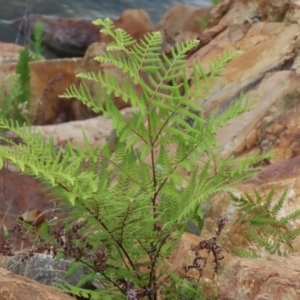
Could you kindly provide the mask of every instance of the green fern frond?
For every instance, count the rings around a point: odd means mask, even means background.
[[[275,190],[276,189],[271,189],[271,190],[268,194],[264,204],[264,208],[268,210],[269,212],[270,210],[271,204],[274,196]],[[256,199],[258,199],[260,205],[262,198],[259,194],[257,190],[255,190]]]
[[[296,229],[294,230],[293,230],[286,232],[281,235],[281,242],[286,243],[288,243],[292,241],[297,238],[300,234],[300,229]]]
[[[271,213],[274,215],[277,215],[278,213],[282,208],[284,204],[284,202],[286,198],[286,196],[288,189],[286,189],[283,194],[282,194],[277,202],[274,206],[272,210],[271,209]]]
[[[259,258],[261,257],[254,252],[255,251],[245,250],[239,247],[237,247],[233,249],[235,254],[239,256],[239,257],[248,258]]]
[[[280,218],[278,222],[279,226],[285,226],[289,223],[288,222],[296,220],[300,215],[300,210],[296,210],[296,211],[290,214],[285,217]]]
[[[288,222],[293,221],[300,216],[300,210],[295,211],[287,216],[279,218],[277,217],[280,211],[284,206],[287,193],[287,188],[272,207],[271,206],[274,196],[274,189],[271,190],[264,201],[262,197],[255,188],[255,198],[250,196],[246,191],[245,194],[246,197],[238,197],[232,194],[230,195],[238,208],[238,210],[243,212],[243,214],[238,221],[240,223],[249,222],[253,230],[247,231],[246,232],[250,239],[256,242],[260,246],[264,248],[272,254],[283,255],[283,253],[287,253],[294,250],[289,243],[300,235],[300,229],[288,230]]]

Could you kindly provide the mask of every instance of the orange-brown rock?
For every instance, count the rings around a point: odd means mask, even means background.
[[[170,265],[168,268],[169,271],[174,272],[178,275],[187,275],[196,280],[199,278],[199,272],[194,269],[190,269],[187,273],[183,267],[193,265],[193,260],[195,259],[196,255],[195,251],[192,250],[192,246],[198,245],[205,238],[198,236],[185,232],[182,236],[179,243],[174,250],[172,254],[168,257],[168,261]],[[207,264],[203,272],[203,276],[210,279],[217,278],[218,274],[214,274],[214,258],[211,253],[208,258]],[[229,262],[234,257],[225,251],[221,253],[224,255],[224,259],[219,262],[222,264]],[[200,250],[199,252],[200,256],[205,257],[207,256],[207,250]],[[215,235],[213,233],[208,239]]]
[[[264,22],[282,22],[291,6],[296,1],[276,0],[261,0],[254,2],[251,0],[223,0],[217,5],[213,7],[210,13],[210,17],[208,23],[208,28],[204,32],[209,36],[214,37],[225,30],[230,26],[236,24],[240,25],[263,21]]]
[[[73,59],[57,59],[44,61],[30,62],[32,96],[30,100],[30,114],[34,125],[56,124],[76,120],[83,120],[97,116],[96,114],[76,99],[63,99],[59,97],[74,83],[78,88],[82,80],[75,76],[79,73],[93,71],[97,73],[100,70],[103,72],[113,72],[120,81],[123,74],[119,69],[111,65],[107,65],[100,69],[99,64],[91,63],[87,60],[83,61],[82,59],[77,58]],[[2,85],[7,75],[15,72],[15,64],[0,65],[0,81]],[[96,98],[96,90],[104,91],[98,83],[85,81],[88,86],[91,90],[92,96]],[[121,109],[129,105],[122,100],[122,97],[115,97],[114,100],[118,108]]]
[[[201,45],[208,42],[211,39],[203,33],[203,29],[200,24],[206,24],[209,18],[209,15],[211,8],[195,8],[191,6],[182,4],[177,4],[168,9],[165,13],[160,20],[157,30],[160,30],[163,36],[162,51],[169,55],[171,54],[171,50],[176,44],[180,44],[192,39],[197,39],[201,41]],[[192,50],[196,51],[197,49]]]
[[[296,157],[266,167],[254,177],[243,182],[237,185],[233,188],[233,192],[236,197],[244,197],[246,192],[255,200],[256,198],[254,190],[255,188],[261,196],[263,204],[272,189],[276,189],[271,204],[271,208],[275,204],[286,189],[287,192],[283,207],[277,215],[277,219],[291,214],[300,208],[299,196],[300,190],[300,183],[299,179],[300,171],[300,157]],[[213,196],[208,207],[208,211],[201,234],[204,238],[208,238],[215,232],[215,225],[218,219],[223,216],[227,216],[228,221],[219,239],[219,243],[223,249],[232,253],[235,247],[240,247],[246,250],[250,249],[259,255],[264,256],[268,255],[268,251],[261,247],[245,234],[245,230],[253,229],[248,222],[239,223],[237,222],[242,215],[237,209],[228,193],[222,192]],[[296,237],[295,239],[287,244],[282,243],[280,249],[282,252],[291,250],[291,246],[295,250],[300,250],[300,237]],[[298,217],[297,219],[288,222],[286,229],[293,230],[300,228],[300,221]],[[256,233],[263,234],[259,229]]]
[[[298,279],[300,274],[300,253],[297,253],[283,257],[271,256],[261,259],[247,259],[241,258],[235,259],[228,263],[220,276],[218,292],[218,300],[235,300],[239,299],[248,300],[287,299],[292,300],[296,300],[300,299],[300,292]]]
[[[1,216],[1,220],[9,227],[27,210],[37,209],[41,211],[45,211],[53,208],[55,204],[50,201],[55,199],[54,197],[49,195],[48,191],[46,190],[46,186],[40,183],[35,179],[27,175],[21,175],[16,172],[13,172],[4,167],[0,172],[0,202],[1,208],[0,212]]]
[[[197,254],[204,258],[208,257],[206,265],[203,269],[202,277],[197,269],[191,268],[186,272],[184,267],[192,266],[194,261],[196,257],[196,251],[192,250],[192,246],[197,246],[204,238],[194,235],[185,232],[182,236],[179,243],[176,247],[172,253],[168,258],[168,262],[165,269],[158,265],[158,272],[163,270],[166,274],[169,272],[173,272],[180,276],[187,277],[191,280],[195,282],[199,282],[201,285],[205,294],[209,297],[213,290],[217,295],[217,285],[219,280],[218,275],[214,273],[215,264],[214,263],[214,257],[212,253],[208,254],[206,250],[199,250]],[[221,266],[227,263],[233,259],[232,255],[225,251],[220,252],[224,257],[224,259],[220,261]],[[161,280],[164,282],[168,282],[166,276],[163,276]],[[198,260],[198,263],[203,266],[204,260]]]
[[[198,33],[202,31],[199,19],[203,21],[208,21],[209,15],[211,8],[197,8],[187,5],[181,4],[177,4],[168,9],[161,18],[159,22],[158,28],[161,28],[166,31],[168,35],[173,36],[182,32],[191,32]]]
[[[78,113],[83,120],[87,114],[89,117],[94,115],[86,108],[83,106],[79,113],[72,110],[72,101],[68,101],[58,98],[71,84],[79,82],[75,75],[83,70],[82,67],[82,59],[57,59],[52,60],[31,62],[29,65],[30,67],[31,81],[30,81],[32,96],[30,100],[30,115],[34,124],[53,124],[61,118],[65,121],[73,120],[79,118]],[[2,87],[6,77],[10,74],[15,73],[16,68],[16,64],[9,64],[0,66],[0,80]]]
[[[24,49],[24,47],[16,44],[10,43],[0,42],[0,65],[6,64],[9,63],[17,62],[19,57],[19,52]]]
[[[260,145],[264,139],[263,134],[268,129],[269,124],[273,126],[277,122],[278,118],[284,114],[296,110],[291,101],[285,101],[286,95],[295,93],[298,88],[299,75],[294,64],[297,59],[297,41],[300,31],[300,27],[296,24],[274,23],[255,23],[243,25],[232,25],[210,42],[190,57],[187,62],[188,68],[192,69],[192,65],[199,61],[207,70],[209,63],[227,51],[243,50],[243,54],[236,58],[227,65],[220,79],[215,82],[210,91],[201,103],[207,114],[219,106],[221,114],[227,106],[243,92],[250,99],[259,99],[254,104],[253,109],[230,121],[218,132],[218,143],[222,146],[220,153],[225,157],[235,154],[236,155]],[[272,55],[269,55],[268,49],[272,49]],[[276,146],[277,141],[272,145]]]
[[[141,9],[125,9],[119,18],[114,20],[113,21],[115,28],[122,28],[134,38],[138,40],[143,38],[145,34],[146,34],[154,30],[154,25],[153,25],[147,12]],[[100,32],[100,37],[99,41],[107,44],[111,41],[110,37]]]
[[[18,275],[16,275],[4,269],[0,268],[0,299],[7,300],[11,299],[18,300],[32,299],[47,300],[75,300],[70,295],[64,294],[60,292],[56,289],[52,287],[41,284],[37,282]]]

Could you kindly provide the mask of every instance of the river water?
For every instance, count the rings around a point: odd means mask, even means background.
[[[150,16],[153,23],[157,23],[164,12],[173,5],[178,4],[188,4],[197,7],[203,7],[211,5],[211,0],[79,0],[0,0],[0,41],[11,42],[15,42],[17,38],[17,31],[9,25],[11,20],[22,17],[26,11],[33,13],[44,14],[50,16],[87,19],[95,20],[93,19],[108,17],[115,18],[119,17],[123,10],[130,8],[138,8],[145,9]],[[22,39],[18,38],[18,43],[22,44]]]

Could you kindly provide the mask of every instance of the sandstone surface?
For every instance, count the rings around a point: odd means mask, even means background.
[[[16,275],[4,269],[0,268],[0,299],[6,300],[10,299],[19,300],[29,299],[50,300],[75,300],[70,296],[62,293],[55,289],[56,288],[46,286],[37,282],[18,275]]]
[[[219,284],[219,300],[243,299],[244,300],[268,300],[283,299],[296,300],[300,298],[300,292],[298,279],[300,271],[299,258],[299,252],[285,257],[271,256],[264,259],[243,259],[241,258],[235,259],[228,263],[221,274]]]

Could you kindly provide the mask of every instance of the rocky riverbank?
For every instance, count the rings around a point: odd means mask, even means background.
[[[264,153],[273,149],[275,154],[273,158],[262,163],[262,171],[254,177],[233,187],[234,195],[243,195],[246,190],[251,196],[256,188],[265,197],[275,187],[274,202],[287,190],[287,196],[281,218],[300,208],[300,185],[299,181],[300,163],[300,100],[300,2],[295,0],[225,0],[213,8],[198,9],[185,5],[177,5],[167,10],[157,25],[151,23],[146,11],[138,10],[125,10],[119,19],[114,20],[116,26],[125,29],[137,39],[142,38],[145,33],[155,30],[160,30],[165,38],[161,48],[168,56],[173,45],[197,37],[201,42],[199,47],[189,54],[185,63],[191,71],[194,63],[199,60],[206,69],[217,56],[227,51],[243,50],[243,54],[233,60],[227,65],[223,74],[203,100],[199,103],[208,114],[218,106],[223,110],[242,92],[251,99],[256,99],[254,109],[232,120],[217,133],[220,148],[218,153],[221,157],[242,156],[255,152]],[[213,235],[218,219],[225,214],[229,221],[220,238],[219,243],[224,252],[226,264],[220,276],[212,280],[209,273],[202,278],[209,290],[213,289],[220,300],[253,299],[300,299],[300,292],[298,286],[300,243],[299,237],[292,242],[291,247],[299,251],[292,255],[265,257],[265,252],[255,245],[245,234],[248,224],[236,224],[240,214],[233,205],[228,193],[216,194],[209,202],[208,210],[200,238],[186,233],[170,259],[173,271],[178,271],[185,264],[190,264],[195,255],[190,249],[190,244]],[[56,145],[62,145],[68,141],[75,142],[84,147],[84,141],[81,133],[84,129],[88,139],[95,147],[105,143],[112,129],[111,121],[100,116],[96,116],[77,101],[69,101],[58,98],[70,84],[79,84],[80,80],[75,77],[78,72],[98,70],[115,73],[119,77],[123,76],[113,65],[96,63],[92,58],[100,51],[105,51],[108,40],[98,33],[87,47],[83,58],[47,60],[31,63],[31,86],[33,93],[31,100],[31,115],[34,121],[33,130],[39,130],[47,138],[52,136]],[[8,169],[0,173],[1,214],[8,227],[15,216],[23,214],[28,208],[43,210],[49,209],[49,198],[43,192],[42,186],[33,179],[19,175],[14,171]],[[18,47],[1,43],[0,48],[0,84],[9,73],[15,72],[15,65],[18,55]],[[236,246],[254,250],[264,257],[256,260],[236,258],[233,251]],[[61,28],[56,26],[49,35],[48,44],[59,41],[55,32]],[[121,98],[115,98],[119,108],[125,113],[130,109]],[[300,228],[300,218],[289,223],[290,228]],[[0,286],[5,284],[6,273],[0,272]],[[207,20],[205,28],[200,26],[198,18]],[[75,26],[79,33],[82,28]]]

